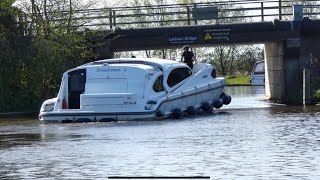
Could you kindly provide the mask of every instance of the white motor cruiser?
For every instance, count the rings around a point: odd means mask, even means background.
[[[192,70],[185,64],[177,61],[161,59],[131,58],[125,59],[110,59],[97,61],[88,63],[67,71],[63,75],[59,92],[56,98],[45,100],[40,109],[39,119],[44,122],[100,122],[117,121],[140,120],[149,120],[170,117],[180,119],[185,113],[193,115],[199,112],[212,112],[213,108],[219,108],[231,102],[231,97],[223,92],[226,83],[224,78],[217,78],[215,67],[209,64],[201,63],[195,64]]]

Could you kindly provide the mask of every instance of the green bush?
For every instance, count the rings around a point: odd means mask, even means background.
[[[230,85],[236,85],[234,84],[241,85],[246,85],[250,84],[250,77],[248,76],[228,76],[230,77],[226,77],[227,84]]]
[[[315,95],[315,96],[319,101],[320,99],[320,89],[318,90],[316,90]]]

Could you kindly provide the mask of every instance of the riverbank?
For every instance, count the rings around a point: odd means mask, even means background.
[[[0,118],[21,118],[19,117],[24,118],[30,118],[28,117],[32,118],[35,117],[37,118],[39,112],[9,112],[5,113],[0,113]]]
[[[250,86],[250,76],[241,75],[239,76],[229,76],[225,77],[226,81],[228,86]]]

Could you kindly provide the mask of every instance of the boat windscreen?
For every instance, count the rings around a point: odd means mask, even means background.
[[[253,70],[252,74],[264,74],[265,72],[265,66],[264,62],[259,62],[258,64],[257,62]]]

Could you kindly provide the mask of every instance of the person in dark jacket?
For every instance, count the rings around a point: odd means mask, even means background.
[[[187,45],[186,44],[183,48],[184,53],[183,51],[181,58],[181,62],[183,61],[185,63],[192,69],[193,67],[194,56],[193,52],[190,51],[190,47]]]

